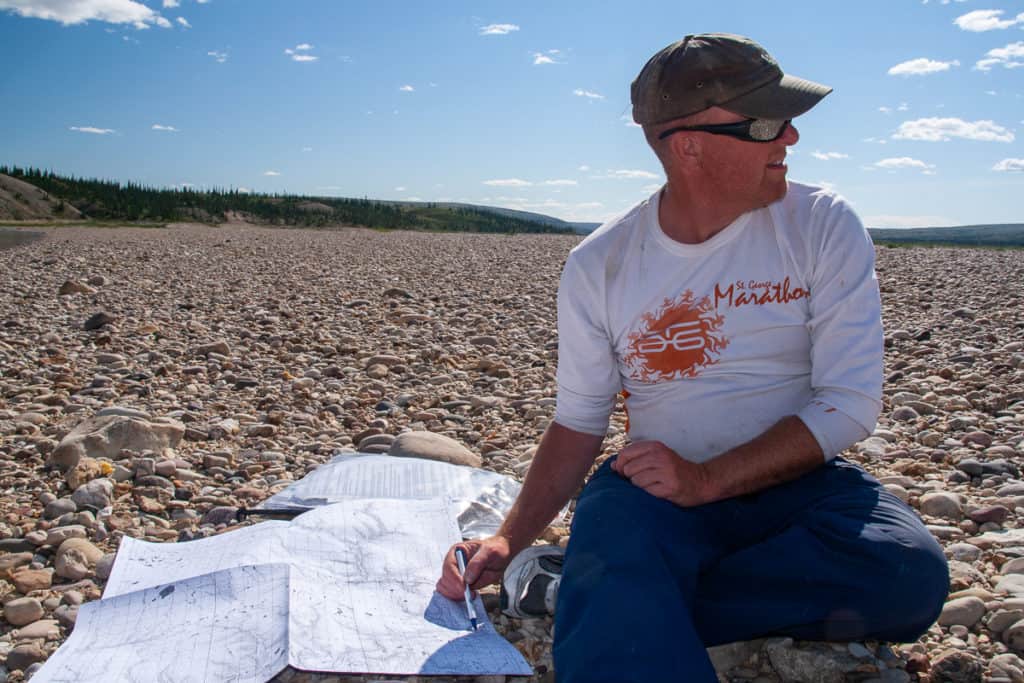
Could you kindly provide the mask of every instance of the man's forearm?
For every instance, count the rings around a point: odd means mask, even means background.
[[[824,456],[816,439],[803,422],[796,416],[790,416],[783,419],[756,438],[704,463],[704,502],[711,502],[751,493],[795,479],[825,463]]]
[[[521,492],[497,534],[507,538],[513,555],[530,545],[541,533],[559,511],[579,488],[600,450],[603,437],[577,432],[552,422],[544,433],[529,470]]]

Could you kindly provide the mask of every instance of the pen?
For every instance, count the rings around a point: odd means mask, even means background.
[[[459,570],[463,576],[464,584],[464,594],[468,617],[471,623],[471,630],[477,631],[477,618],[473,602],[469,585],[466,583],[464,578],[466,566],[466,558],[465,551],[461,548],[456,548],[455,554]]]

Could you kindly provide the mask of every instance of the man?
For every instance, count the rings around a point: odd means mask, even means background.
[[[938,617],[948,589],[948,572],[941,549],[911,510],[838,452],[871,433],[880,409],[883,346],[873,246],[857,217],[842,199],[823,189],[786,182],[786,151],[799,137],[790,120],[809,110],[832,89],[786,75],[762,47],[740,36],[714,34],[689,36],[654,55],[632,85],[633,115],[665,169],[667,184],[654,196],[598,229],[570,252],[558,295],[559,352],[557,412],[541,442],[519,498],[496,537],[459,544],[472,556],[464,576],[474,589],[498,580],[511,558],[528,546],[579,486],[598,454],[617,393],[625,394],[631,443],[596,471],[578,499],[558,596],[553,653],[558,681],[715,681],[705,647],[772,634],[823,640],[914,640]],[[459,600],[462,580],[450,551],[437,587],[442,594]]]

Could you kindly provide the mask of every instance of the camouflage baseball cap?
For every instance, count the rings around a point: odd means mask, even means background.
[[[664,48],[650,59],[630,86],[634,121],[642,125],[661,123],[690,115],[714,106],[751,118],[791,119],[809,110],[831,91],[830,87],[784,74],[778,64],[764,48],[749,38],[728,34],[701,34],[689,36]]]

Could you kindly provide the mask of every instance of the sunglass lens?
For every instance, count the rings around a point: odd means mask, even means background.
[[[759,141],[771,141],[780,137],[786,126],[790,122],[787,120],[757,119],[752,121],[749,130],[750,137]]]

